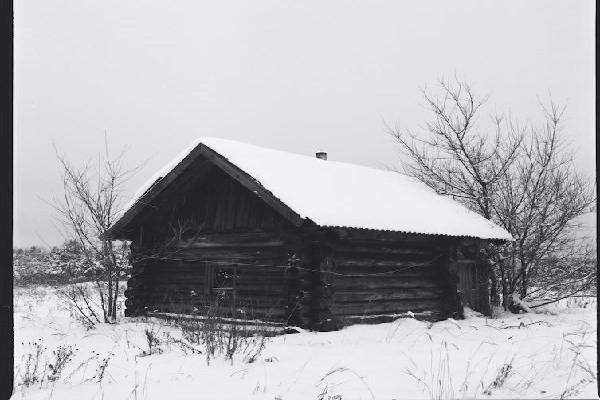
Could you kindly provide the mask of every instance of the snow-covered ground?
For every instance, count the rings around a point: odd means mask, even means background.
[[[492,321],[469,311],[465,320],[430,323],[407,319],[376,325],[355,325],[336,332],[323,333],[305,332],[270,338],[261,354],[251,363],[241,353],[231,361],[219,357],[208,364],[204,354],[192,354],[172,339],[181,338],[181,330],[158,320],[123,319],[117,325],[101,324],[90,331],[71,317],[53,287],[15,288],[15,380],[17,384],[24,380],[28,355],[34,353],[39,343],[39,370],[49,371],[41,383],[17,387],[13,399],[281,399],[347,400],[351,399],[490,398],[597,398],[596,351],[596,299],[571,299],[546,308],[544,312],[517,315],[505,314]],[[58,377],[52,375],[56,352],[68,353],[71,345],[74,353]],[[150,352],[145,331],[151,332],[157,340]]]

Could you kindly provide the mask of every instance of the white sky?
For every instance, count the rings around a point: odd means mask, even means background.
[[[514,116],[525,121],[539,118],[538,98],[551,94],[555,100],[569,102],[564,131],[578,150],[577,166],[589,174],[595,175],[595,120],[594,29],[595,5],[593,1],[370,1],[366,2],[346,1],[153,1],[23,0],[15,2],[15,174],[14,178],[15,216],[14,245],[21,246],[45,243],[58,244],[63,240],[55,227],[54,211],[41,200],[60,196],[62,187],[52,142],[76,164],[92,158],[102,149],[105,130],[115,151],[129,145],[127,162],[132,166],[150,158],[144,169],[125,187],[129,196],[153,173],[188,146],[198,136],[222,137],[304,154],[327,150],[330,159],[380,167],[397,163],[398,151],[383,129],[382,120],[416,130],[428,119],[418,89],[442,76],[457,74],[473,83],[478,92],[492,94],[487,112],[510,109]]]

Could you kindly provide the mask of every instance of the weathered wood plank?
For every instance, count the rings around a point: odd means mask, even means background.
[[[349,325],[358,323],[363,324],[374,324],[390,322],[394,321],[400,318],[413,318],[424,321],[437,321],[443,318],[442,314],[440,312],[432,311],[426,311],[422,312],[406,313],[375,315],[360,315],[356,316],[350,315],[336,317],[341,325]]]
[[[287,257],[287,254],[282,247],[280,251],[275,251],[276,248],[261,249],[247,248],[213,248],[199,249],[183,248],[179,249],[173,248],[166,248],[157,259],[162,260],[175,260],[180,259],[184,260],[207,261],[221,261],[226,263],[238,260],[244,260],[251,263],[255,263],[258,261],[266,262],[275,261]]]
[[[391,280],[386,280],[355,281],[336,281],[334,289],[338,291],[368,290],[372,291],[383,290],[401,290],[413,288],[443,288],[444,286],[442,282],[430,280]]]
[[[407,268],[430,267],[435,261],[435,259],[415,260],[405,260],[389,259],[385,260],[381,258],[358,258],[336,257],[336,265],[338,268],[358,266],[359,267],[370,267]]]
[[[438,265],[426,265],[422,266],[412,265],[397,265],[377,266],[362,264],[364,265],[360,265],[337,265],[333,272],[335,275],[348,276],[358,276],[362,277],[377,276],[404,276],[408,277],[413,276],[433,276],[440,273],[440,269]]]
[[[431,235],[408,233],[388,231],[381,231],[365,229],[341,228],[333,228],[337,235],[339,243],[363,243],[367,245],[373,245],[377,243],[389,243],[395,245],[423,244],[425,246],[443,246],[453,242],[458,242],[458,238],[454,238],[440,235]]]
[[[192,238],[181,240],[170,245],[177,248],[187,247],[194,248],[209,248],[252,247],[279,247],[284,245],[284,242],[274,234],[262,232],[237,232],[235,233],[208,233],[200,234]]]
[[[371,245],[359,244],[353,244],[341,242],[337,242],[334,248],[336,256],[343,255],[354,256],[358,257],[375,255],[380,256],[384,255],[387,256],[430,256],[435,253],[432,248],[424,247],[411,247],[410,245],[400,244],[391,247],[389,244],[376,243]]]
[[[444,289],[442,288],[408,288],[404,289],[380,289],[376,291],[370,290],[356,290],[334,291],[334,300],[336,303],[351,302],[367,302],[384,300],[385,301],[399,300],[416,299],[439,299],[443,293]]]
[[[412,312],[434,310],[439,310],[441,303],[439,299],[422,299],[424,300],[382,301],[378,301],[359,303],[335,303],[331,308],[331,313],[336,316],[343,315],[365,315],[382,313],[396,313],[412,311]]]

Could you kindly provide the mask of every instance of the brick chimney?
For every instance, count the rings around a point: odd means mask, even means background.
[[[327,153],[325,152],[317,152],[316,154],[316,158],[323,160],[327,160]]]

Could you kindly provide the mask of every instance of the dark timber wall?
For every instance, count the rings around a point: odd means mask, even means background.
[[[218,300],[225,307],[242,308],[250,313],[249,318],[285,321],[288,315],[288,296],[286,267],[288,256],[282,242],[272,235],[251,232],[253,233],[217,234],[204,234],[186,242],[177,242],[162,250],[160,255],[152,256],[134,263],[132,277],[128,282],[127,305],[128,314],[135,315],[148,311],[161,312],[201,313],[206,311],[207,306]]]
[[[413,315],[418,318],[432,320],[460,316],[460,299],[457,295],[457,275],[449,269],[451,258],[455,256],[459,240],[438,236],[382,233],[377,231],[336,229],[337,239],[317,248],[315,252],[319,260],[311,263],[318,266],[318,271],[314,273],[312,292],[317,299],[312,306],[317,314],[314,328],[323,330],[332,329],[355,323],[374,323],[392,320],[401,316]]]
[[[442,315],[442,301],[446,284],[443,268],[443,255],[440,251],[425,243],[405,242],[353,241],[344,239],[335,248],[336,275],[334,277],[334,285],[332,315],[348,322],[355,322],[387,315],[411,312],[439,319]]]

